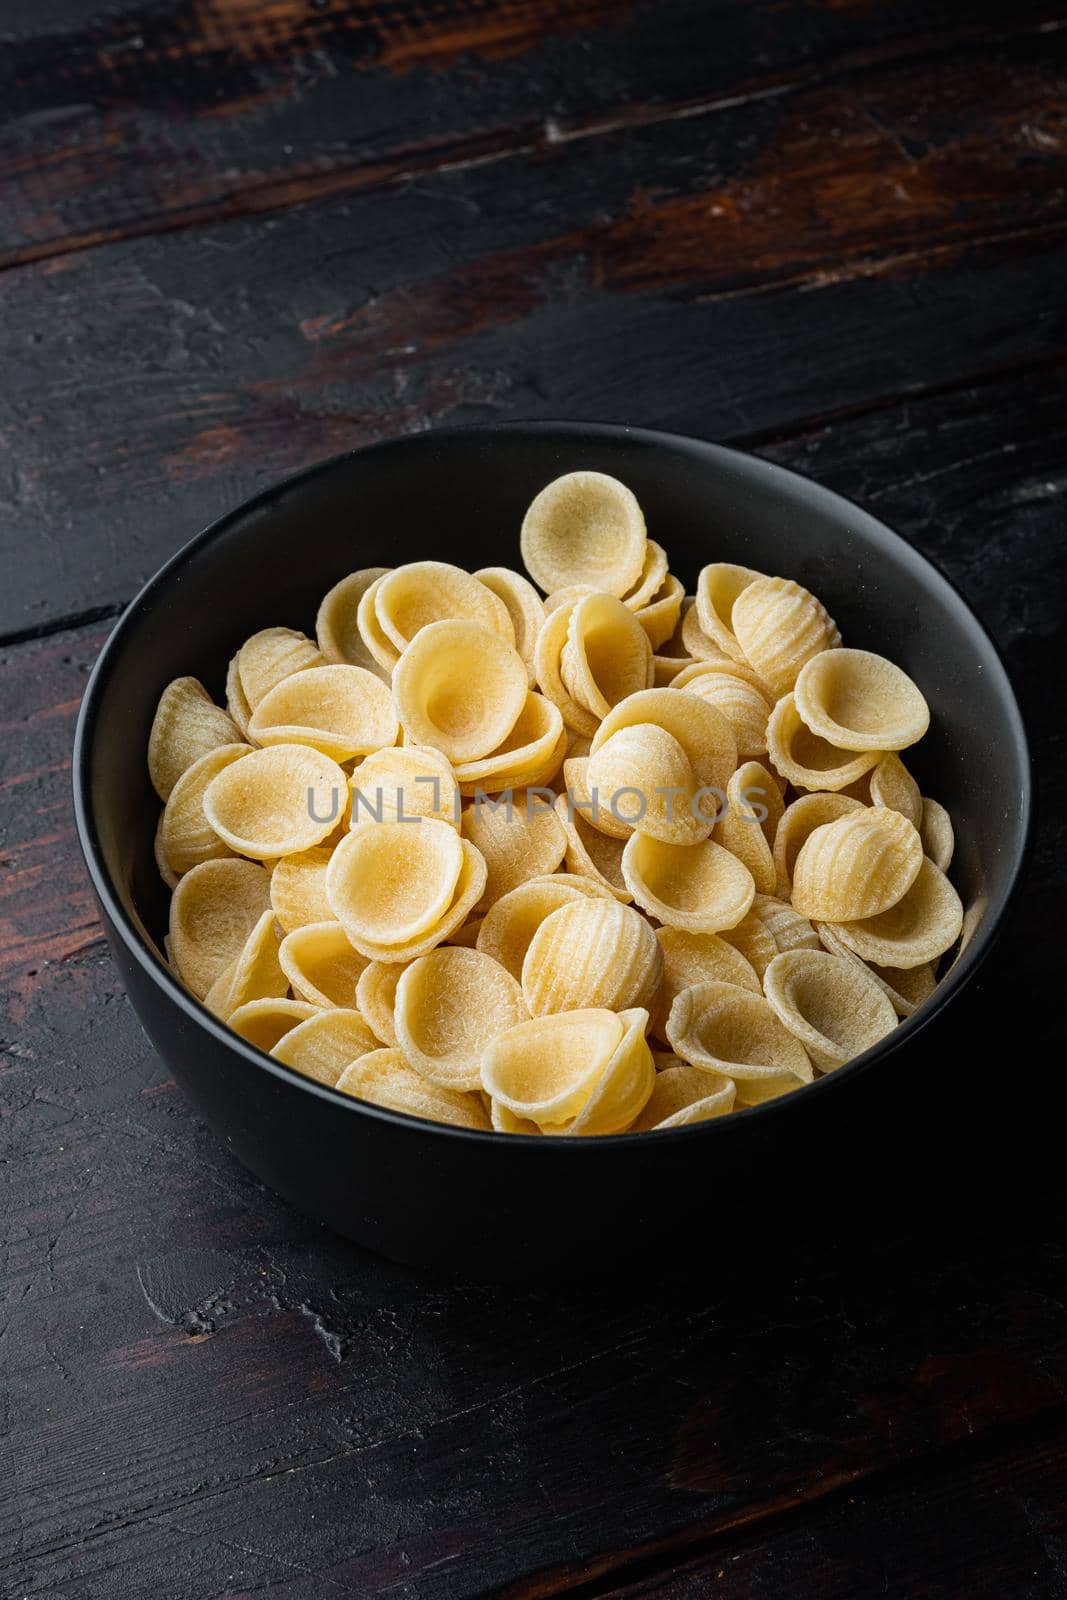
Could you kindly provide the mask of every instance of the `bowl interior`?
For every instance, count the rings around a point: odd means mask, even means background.
[[[184,549],[155,577],[116,628],[87,695],[78,772],[96,860],[123,913],[158,951],[165,930],[167,894],[156,873],[152,842],[160,805],[147,779],[145,751],[158,695],[173,676],[195,674],[221,702],[227,661],[245,638],[260,627],[282,624],[312,631],[318,602],[329,587],[353,569],[433,557],[467,567],[506,564],[521,568],[518,534],[524,510],[537,490],[559,473],[581,467],[614,473],[635,490],[651,533],[668,551],[671,568],[691,591],[699,569],[711,559],[732,561],[794,578],[814,591],[834,615],[847,644],[888,654],[916,679],[931,705],[931,731],[906,759],[924,789],[950,808],[958,846],[951,874],[968,910],[958,975],[974,958],[1007,899],[1023,853],[1029,800],[1027,749],[1015,701],[996,652],[965,603],[933,567],[883,525],[828,490],[757,459],[696,441],[639,430],[581,425],[530,424],[423,434],[370,448],[319,466],[235,511]]]

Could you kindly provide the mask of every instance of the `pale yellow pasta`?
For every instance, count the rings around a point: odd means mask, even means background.
[[[651,645],[639,621],[623,602],[607,594],[593,594],[579,600],[569,614],[567,640],[561,652],[560,673],[564,686],[572,700],[599,719],[631,694],[651,686],[653,674]]]
[[[335,1007],[318,1012],[289,1031],[278,1041],[270,1052],[273,1057],[313,1080],[334,1088],[345,1067],[378,1048],[378,1041],[357,1009]]]
[[[824,922],[851,921],[875,916],[896,904],[914,883],[924,859],[918,831],[898,812],[882,807],[861,807],[813,830],[799,850],[793,869],[792,904],[801,915]]]
[[[250,733],[258,745],[305,744],[340,763],[396,743],[400,727],[389,689],[372,671],[350,664],[331,664],[302,670],[283,679],[260,700],[251,718]]]
[[[533,586],[520,574],[507,567],[485,567],[474,574],[475,578],[493,593],[506,607],[511,621],[516,649],[526,665],[528,682],[531,686],[535,683],[534,652],[537,637],[545,619],[545,607]]]
[[[454,775],[462,793],[472,795],[479,789],[485,793],[495,793],[506,787],[519,787],[547,783],[559,768],[566,745],[566,734],[560,709],[540,693],[527,692],[522,711],[510,732],[498,748],[479,761],[455,762]]]
[[[696,932],[714,933],[733,927],[747,913],[756,889],[751,873],[735,856],[711,839],[692,845],[673,845],[638,832],[625,845],[622,861],[623,875],[634,900],[644,911],[666,925]]]
[[[756,690],[769,706],[773,705],[775,697],[769,687],[755,670],[747,662],[730,657],[719,651],[717,647],[709,647],[714,653],[693,660],[682,662],[680,671],[672,679],[674,687],[685,688],[692,684],[698,684],[701,679],[710,675],[724,675],[742,680]]]
[[[963,909],[959,896],[944,874],[929,860],[924,858],[917,876],[901,899],[884,912],[866,918],[835,923],[834,931],[842,942],[864,961],[883,967],[909,969],[935,961],[955,943],[962,929]]]
[[[735,602],[731,617],[735,637],[744,657],[766,682],[774,695],[781,696],[792,690],[801,669],[813,656],[840,646],[840,634],[825,608],[809,591],[792,580],[778,577],[760,577],[745,587]]]
[[[480,625],[514,647],[515,635],[508,609],[495,593],[464,570],[451,564],[430,560],[405,564],[385,576],[374,591],[374,609],[381,631],[401,654],[423,628],[438,622],[464,620]]]
[[[224,969],[237,959],[251,932],[269,906],[269,875],[258,863],[232,858],[208,861],[191,869],[179,882],[171,898],[169,917],[170,953],[183,983],[201,1000]]]
[[[674,677],[693,663],[681,637],[684,619],[695,604],[691,597],[686,597],[683,590],[679,600],[678,615],[673,632],[655,646],[654,669],[655,686],[664,687],[673,681]]]
[[[698,577],[694,613],[701,632],[710,644],[729,657],[744,661],[745,653],[735,634],[733,620],[734,608],[739,597],[750,584],[762,578],[763,574],[749,568],[730,563],[713,563],[704,567]]]
[[[671,639],[679,624],[684,593],[683,585],[673,574],[667,574],[660,588],[649,602],[634,612],[654,652],[661,650]],[[653,656],[653,683],[659,683],[658,664],[661,658]]]
[[[529,878],[553,872],[563,860],[567,845],[566,835],[549,797],[515,789],[506,793],[499,802],[477,800],[463,812],[462,835],[478,849],[486,863],[487,877],[482,898],[489,905]]]
[[[546,617],[535,644],[534,659],[536,681],[544,696],[558,708],[568,729],[590,738],[597,731],[598,719],[594,714],[574,700],[565,686],[561,673],[563,652],[568,642],[570,617],[580,597],[575,597],[553,608],[546,607]]]
[[[624,1025],[623,1037],[596,1080],[588,1097],[572,1121],[566,1126],[566,1134],[573,1136],[604,1136],[626,1131],[642,1111],[653,1090],[656,1074],[651,1052],[646,1041],[648,1014],[642,1007],[619,1012],[619,1019]]]
[[[387,676],[383,665],[369,650],[359,629],[358,612],[360,602],[372,584],[388,575],[390,568],[376,567],[358,570],[344,578],[330,589],[320,604],[316,620],[316,635],[319,651],[326,662],[351,664],[374,672],[380,676]]]
[[[651,1094],[640,1114],[629,1131],[640,1132],[681,1127],[727,1115],[733,1110],[736,1097],[736,1087],[732,1079],[711,1074],[672,1057],[674,1063],[657,1071]]]
[[[601,1007],[616,1011],[649,1005],[662,977],[663,956],[651,927],[637,912],[612,900],[599,897],[566,903],[543,920],[532,937],[523,962],[521,980],[526,1005],[532,1016]]]
[[[402,655],[393,673],[393,693],[407,743],[431,745],[454,762],[479,760],[498,748],[510,733],[524,707],[527,695],[526,667],[512,645],[480,623],[460,620],[434,622],[421,629]]]
[[[781,795],[771,776],[759,762],[749,760],[737,768],[728,785],[724,812],[714,831],[713,838],[746,866],[751,873],[757,894],[772,894],[776,886],[776,870],[771,850],[776,830],[784,811]]]
[[[738,1103],[749,1105],[780,1096],[812,1081],[813,1070],[809,1057],[798,1039],[785,1028],[766,999],[731,984],[712,981],[688,987],[676,998],[667,1023],[667,1036],[676,1054],[692,1066],[734,1081]]]
[[[252,709],[241,685],[239,670],[239,655],[234,655],[228,664],[225,689],[226,707],[227,713],[238,729],[242,738],[248,739]]]
[[[737,741],[728,720],[714,707],[684,691],[652,688],[632,695],[611,710],[594,733],[591,748],[594,753],[614,734],[623,728],[648,723],[660,726],[675,737],[689,758],[698,787],[723,792],[737,765]],[[712,805],[709,815],[714,816],[716,807]]]
[[[355,997],[356,1006],[380,1044],[390,1047],[398,1045],[394,1017],[396,989],[401,976],[406,969],[405,964],[372,961],[365,968],[358,980]]]
[[[619,790],[613,781],[607,791],[601,790],[594,796],[589,774],[592,757],[575,757],[566,759],[563,766],[564,788],[562,792],[596,831],[622,841],[629,839],[639,818],[642,801],[647,803],[647,797],[641,793],[629,794]],[[632,811],[634,821],[626,820]],[[631,730],[620,730],[625,734]]]
[[[466,919],[459,928],[450,934],[446,942],[448,946],[472,949],[476,948],[478,935],[485,917],[478,915],[474,915]]]
[[[516,1115],[499,1101],[489,1100],[491,1125],[494,1132],[512,1135],[521,1135],[529,1137],[541,1137],[545,1131],[534,1122]]]
[[[239,743],[215,747],[197,759],[175,782],[162,814],[158,829],[157,854],[177,878],[204,861],[226,856],[231,853],[228,842],[221,837],[205,813],[205,795],[213,780],[226,769],[252,753],[250,745]]]
[[[563,905],[582,899],[610,896],[610,891],[589,878],[575,874],[558,872],[529,879],[499,898],[491,905],[479,927],[476,944],[478,950],[491,957],[508,971],[517,981],[521,981],[523,961],[536,931],[548,916]]]
[[[490,1131],[491,1126],[488,1115],[479,1097],[432,1084],[412,1069],[399,1049],[380,1049],[368,1053],[345,1068],[334,1087],[342,1093],[376,1106],[431,1121],[479,1131]]]
[[[365,937],[353,941],[366,959],[394,963],[406,963],[418,958],[448,940],[462,928],[480,899],[484,890],[487,872],[484,859],[476,848],[465,839],[461,841],[462,862],[452,901],[440,918],[424,932],[406,941],[385,944]],[[425,822],[422,827],[431,826]]]
[[[666,1022],[674,1001],[682,990],[698,983],[712,980],[732,983],[757,994],[761,992],[760,979],[749,961],[719,935],[663,926],[655,930],[663,955],[663,975],[651,1007],[652,1029],[658,1037],[665,1039]]]
[[[645,548],[644,560],[640,576],[633,587],[622,597],[627,607],[635,613],[647,608],[662,589],[668,578],[668,556],[664,548],[655,541],[648,539]]]
[[[775,830],[773,852],[778,894],[784,897],[791,895],[793,869],[800,850],[813,831],[826,824],[837,820],[850,812],[861,809],[861,802],[845,794],[826,792],[813,792],[797,798],[785,810]]]
[[[440,920],[453,900],[463,861],[463,848],[457,831],[447,823],[427,819],[410,825],[403,822],[361,823],[335,848],[327,869],[326,890],[332,913],[344,929],[352,945],[370,955],[367,945],[400,945],[419,937]]]
[[[943,805],[929,797],[922,797],[921,814],[918,825],[925,854],[943,874],[948,871],[954,854],[954,832],[950,814]]]
[[[918,785],[896,753],[890,752],[885,754],[871,770],[868,777],[870,803],[899,811],[910,822],[921,831],[922,801]]]
[[[245,641],[237,655],[237,670],[241,688],[250,711],[254,713],[260,702],[273,687],[291,674],[310,667],[323,665],[323,659],[316,645],[301,632],[284,627],[275,627],[260,631]]]
[[[799,949],[820,949],[820,942],[817,932],[809,920],[803,917],[788,903],[773,896],[757,893],[747,916],[762,925],[773,941],[777,952]]]
[[[770,703],[757,688],[741,677],[729,672],[710,670],[691,675],[683,672],[674,684],[674,688],[684,688],[688,693],[696,695],[715,707],[726,717],[734,732],[739,756],[741,760],[765,754],[767,747],[767,727],[772,708]]]
[[[160,698],[149,735],[148,754],[149,775],[159,797],[166,802],[179,778],[203,756],[216,748],[242,743],[242,733],[226,711],[215,705],[201,683],[194,677],[181,677],[168,684]]]
[[[812,791],[841,791],[861,778],[880,759],[877,751],[857,753],[837,749],[809,730],[800,718],[792,694],[785,694],[775,704],[767,724],[767,741],[769,757],[777,772],[796,787]]]
[[[459,788],[449,761],[441,752],[428,746],[406,745],[380,750],[368,756],[355,767],[352,776],[352,821],[355,826],[367,822],[405,821],[412,825],[417,818],[444,821],[459,830],[461,812]]]
[[[862,966],[821,950],[791,950],[777,955],[764,974],[764,993],[782,1024],[801,1042],[813,1064],[823,1072],[834,1070],[876,1044],[897,1026],[897,1015],[887,995]]]
[[[837,748],[856,751],[898,751],[920,740],[929,727],[929,711],[926,700],[909,676],[887,658],[862,650],[842,648],[809,658],[796,676],[794,695],[798,714],[809,729]]]
[[[524,1021],[498,1035],[486,1048],[481,1061],[482,1087],[496,1105],[502,1106],[514,1116],[544,1128],[560,1129],[578,1114],[626,1034],[626,1026],[614,1011],[604,1008],[585,1008]]]
[[[208,785],[203,798],[204,816],[217,835],[237,853],[260,859],[275,858],[300,852],[321,843],[331,832],[346,801],[349,782],[339,765],[320,753],[301,745],[283,744],[249,753],[217,774]]]
[[[596,801],[596,811],[588,814],[592,825],[615,836],[629,836],[635,826],[651,836],[679,844],[694,843],[709,835],[713,820],[701,809],[697,797],[698,785],[687,753],[672,733],[652,722],[623,728],[609,737],[588,759],[575,790],[586,789],[580,798]],[[570,783],[571,761],[564,764]]]
[[[721,930],[719,937],[742,955],[756,973],[761,983],[766,969],[779,951],[774,935],[769,924],[764,916],[756,912],[756,902],[760,897],[755,895],[750,909],[742,919],[731,928]]]
[[[878,983],[888,997],[898,1016],[909,1017],[934,991],[937,985],[936,969],[933,962],[908,969],[895,969],[861,961],[859,957],[842,942],[832,926],[818,923],[816,930],[821,945],[832,954],[857,963]]]
[[[615,596],[622,596],[639,583],[645,565],[647,540],[644,517],[634,494],[616,479],[598,472],[577,470],[552,481],[539,492],[525,514],[520,537],[523,562],[534,581],[546,593],[580,582]]]
[[[382,671],[384,676],[388,677],[399,660],[401,652],[383,630],[377,616],[376,601],[382,585],[393,569],[384,569],[381,575],[373,580],[360,596],[357,606],[357,630],[366,652]]]
[[[317,846],[299,853],[283,857],[276,862],[270,878],[270,898],[276,919],[284,934],[300,927],[333,919],[326,893],[326,871],[332,852],[327,846]]]
[[[279,961],[295,995],[319,1007],[353,1008],[357,982],[368,961],[352,947],[339,923],[330,921],[301,927],[286,935],[279,948]]]
[[[215,981],[204,998],[204,1005],[223,1021],[227,1021],[233,1013],[251,1001],[284,998],[288,991],[288,981],[281,968],[278,956],[279,942],[273,911],[269,909],[262,914],[235,960]]]
[[[282,1037],[300,1023],[317,1014],[318,1008],[307,1002],[280,997],[248,1001],[232,1013],[227,1020],[228,1026],[248,1042],[268,1054]]]
[[[162,835],[165,810],[159,816],[153,840],[153,851],[155,863],[160,876],[168,889],[173,890],[179,881],[179,875],[172,870],[168,863],[164,852]],[[219,853],[223,855],[233,854],[227,849]]]
[[[481,1088],[480,1065],[483,1052],[497,1034],[529,1017],[520,985],[497,961],[475,949],[444,946],[417,960],[405,969],[396,988],[394,1024],[398,1043],[410,1065],[431,1082],[450,1089],[473,1090]]]

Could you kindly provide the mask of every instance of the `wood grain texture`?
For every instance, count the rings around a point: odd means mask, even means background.
[[[279,209],[313,198],[407,180],[443,167],[502,159],[622,125],[699,112],[739,101],[772,97],[889,59],[950,52],[1058,23],[1055,5],[1029,3],[1012,9],[946,0],[933,28],[929,11],[914,0],[751,6],[740,0],[669,0],[493,0],[389,0],[385,3],[225,0],[183,4],[6,6],[0,27],[10,34],[3,65],[9,121],[0,141],[0,261],[27,260],[116,238]]]

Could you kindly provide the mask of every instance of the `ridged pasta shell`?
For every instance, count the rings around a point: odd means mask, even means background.
[[[649,1098],[630,1131],[635,1132],[662,1130],[689,1125],[726,1115],[733,1110],[736,1096],[736,1087],[732,1079],[716,1076],[680,1061],[658,1071]]]
[[[371,671],[388,681],[389,674],[368,648],[359,629],[358,614],[360,602],[372,584],[387,576],[391,568],[375,567],[356,571],[343,578],[328,591],[320,604],[316,620],[316,635],[319,651],[326,662],[351,664]]]
[[[712,668],[694,675],[682,674],[683,682],[675,681],[674,686],[707,701],[726,717],[734,732],[739,758],[744,760],[765,754],[767,749],[767,727],[772,705],[756,687],[736,674]]]
[[[396,990],[394,1019],[397,1041],[410,1065],[431,1082],[451,1089],[472,1090],[481,1088],[480,1065],[482,1054],[495,1035],[529,1017],[520,985],[497,961],[475,949],[443,947],[415,961],[403,971]]]
[[[651,688],[632,695],[611,710],[593,734],[592,753],[599,750],[611,736],[624,728],[647,723],[657,725],[673,735],[689,758],[698,787],[717,790],[723,793],[738,763],[736,739],[728,720],[712,706],[685,691]]]
[[[227,1020],[229,1027],[248,1042],[268,1054],[282,1037],[301,1022],[318,1013],[318,1008],[307,1002],[281,997],[251,1000],[233,1012]]]
[[[282,744],[248,753],[219,772],[207,786],[203,799],[204,816],[215,833],[237,853],[259,859],[270,859],[301,852],[323,842],[332,831],[348,797],[348,780],[340,766],[319,752],[302,745]]]
[[[898,903],[915,881],[924,859],[918,832],[899,812],[879,807],[857,809],[812,831],[795,858],[791,903],[800,914],[823,922],[853,921],[878,915]]]
[[[790,894],[795,863],[800,850],[810,835],[818,828],[862,807],[859,801],[843,794],[827,792],[812,792],[798,798],[786,808],[775,830],[773,852],[778,894],[784,897]]]
[[[641,1112],[652,1092],[656,1077],[654,1063],[645,1037],[649,1014],[642,1007],[621,1011],[619,1018],[625,1029],[623,1036],[595,1083],[584,1104],[565,1130],[569,1136],[605,1136],[626,1131]]]
[[[681,844],[697,842],[710,834],[713,822],[697,804],[697,784],[687,752],[670,732],[656,724],[645,723],[623,728],[608,738],[589,758],[583,775],[590,800],[596,799],[596,814],[590,813],[590,823],[614,834],[616,829],[607,825],[614,820],[628,837],[635,827],[654,837]]]
[[[497,804],[487,799],[476,802],[463,813],[462,835],[474,844],[486,861],[487,877],[483,898],[486,903],[492,903],[527,879],[553,872],[563,860],[567,845],[566,835],[553,806],[542,796],[518,790],[507,792]]]
[[[249,731],[258,745],[305,744],[340,763],[396,743],[399,725],[389,688],[371,671],[347,663],[307,668],[284,679],[263,696],[252,715]]]
[[[743,956],[757,974],[761,984],[765,971],[778,952],[778,947],[769,925],[755,910],[756,900],[761,898],[757,896],[753,898],[752,907],[740,921],[731,928],[722,930],[718,936]]]
[[[306,1077],[333,1088],[346,1067],[359,1058],[378,1048],[378,1041],[359,1012],[350,1008],[336,1007],[320,1011],[285,1034],[270,1052],[272,1056]]]
[[[808,1055],[796,1037],[784,1027],[767,1000],[731,984],[712,981],[685,989],[674,1002],[667,1024],[667,1035],[676,1054],[691,1065],[734,1081],[738,1102],[748,1105],[775,1098],[813,1080],[813,1070]]]
[[[795,786],[812,791],[841,791],[861,778],[879,759],[878,751],[855,753],[837,749],[809,730],[800,718],[792,694],[785,694],[775,705],[768,720],[767,740],[770,759],[778,773]]]
[[[834,931],[842,942],[864,961],[884,967],[908,969],[935,961],[955,943],[962,929],[963,909],[959,896],[944,874],[930,860],[923,858],[918,875],[902,898],[885,911],[865,918],[834,923]]]
[[[695,612],[701,630],[711,644],[728,657],[745,661],[746,654],[735,633],[733,616],[736,603],[743,592],[753,583],[764,578],[763,574],[743,566],[730,563],[713,563],[704,567],[699,575],[695,599]]]
[[[576,900],[609,896],[610,892],[591,879],[574,874],[557,872],[525,881],[493,903],[481,923],[477,936],[476,948],[501,964],[517,981],[521,981],[522,967],[528,948],[539,926],[555,910]]]
[[[380,750],[369,755],[354,769],[351,780],[353,825],[369,822],[413,822],[417,819],[431,819],[445,822],[459,830],[461,818],[460,792],[451,765],[441,752],[428,746],[406,745]]]
[[[626,1025],[614,1011],[604,1008],[585,1008],[524,1021],[498,1035],[486,1048],[481,1063],[482,1086],[496,1105],[504,1106],[514,1117],[533,1122],[542,1128],[559,1129],[577,1115],[626,1034]]]
[[[744,657],[766,682],[775,696],[782,696],[792,690],[801,669],[813,656],[840,646],[840,634],[825,608],[810,592],[792,580],[776,577],[760,577],[745,587],[734,604],[731,617],[734,635]]]
[[[367,959],[352,948],[339,922],[327,922],[301,927],[286,935],[279,948],[280,964],[296,996],[320,1007],[353,1008],[358,979],[367,964]]]
[[[474,577],[491,591],[506,607],[512,624],[516,648],[526,666],[529,686],[535,684],[534,651],[537,637],[546,615],[544,604],[532,584],[520,574],[506,567],[487,567],[475,572]]]
[[[623,854],[623,875],[634,899],[643,910],[666,925],[712,934],[734,926],[747,912],[756,890],[750,871],[728,851],[710,839],[691,845],[669,844],[638,832],[627,842]]]
[[[252,753],[251,745],[240,743],[216,747],[197,759],[175,782],[159,822],[157,854],[177,878],[202,862],[227,856],[232,853],[227,841],[222,838],[205,813],[205,795],[212,782],[221,772]]]
[[[569,697],[599,719],[631,694],[651,686],[653,673],[651,645],[640,623],[623,602],[607,594],[593,594],[582,599],[570,610],[567,640],[561,652],[560,673]]]
[[[514,647],[479,623],[459,620],[434,622],[422,628],[400,657],[393,674],[393,693],[407,742],[439,748],[452,762],[479,760],[496,750],[510,734],[527,700],[526,668]]]
[[[662,953],[650,925],[633,910],[612,900],[597,897],[563,905],[540,924],[529,945],[522,967],[522,990],[531,1016],[600,1007],[618,1011],[632,1007],[648,1007],[662,976]]]
[[[898,751],[920,740],[929,727],[929,711],[926,700],[907,673],[886,658],[867,651],[843,648],[807,660],[796,678],[794,693],[798,713],[808,728],[837,748],[856,751]]]
[[[159,700],[149,736],[148,765],[151,781],[161,800],[166,802],[179,778],[203,756],[216,748],[241,743],[243,734],[228,713],[214,704],[203,685],[195,677],[181,677],[168,684]]]
[[[696,933],[663,925],[655,931],[663,954],[663,974],[651,1008],[652,1028],[658,1037],[666,1039],[666,1022],[674,1001],[682,990],[700,982],[717,981],[732,983],[757,994],[761,992],[760,980],[755,970],[741,953],[717,934]]]
[[[909,969],[894,969],[864,962],[840,940],[834,928],[825,924],[818,924],[815,929],[821,945],[830,953],[860,965],[879,985],[888,997],[899,1017],[911,1016],[921,1004],[932,995],[937,985],[936,970],[933,962]]]
[[[942,804],[928,797],[922,797],[919,829],[925,854],[941,872],[947,872],[954,855],[954,830],[950,814]]]
[[[519,538],[523,561],[534,582],[547,593],[575,583],[587,583],[593,588],[620,597],[639,583],[645,563],[647,536],[641,508],[631,490],[614,478],[595,471],[576,471],[553,480],[540,491],[526,512]]]
[[[765,929],[772,939],[778,952],[796,949],[819,949],[820,945],[818,934],[810,921],[797,913],[791,905],[775,897],[757,893],[748,916],[756,921]]]
[[[752,876],[757,894],[772,894],[776,886],[776,872],[772,852],[773,839],[784,810],[781,795],[771,776],[758,762],[749,761],[738,767],[728,785],[724,813],[715,828],[713,838],[746,866]]]
[[[232,857],[209,861],[191,869],[179,882],[170,901],[169,928],[170,953],[181,979],[197,998],[203,999],[221,972],[235,961],[261,916],[269,907],[270,877],[260,864]]]
[[[922,800],[918,785],[898,756],[891,752],[884,755],[868,774],[870,804],[900,811],[915,828],[920,828],[922,817]]]
[[[252,711],[240,682],[239,659],[236,654],[228,664],[225,689],[226,707],[227,713],[239,730],[242,738],[249,739],[249,727]]]
[[[897,1026],[897,1015],[885,992],[861,966],[820,950],[793,950],[778,954],[764,975],[764,994],[785,1027],[801,1042],[813,1063],[824,1072],[833,1070],[875,1045]]]
[[[333,920],[326,893],[326,871],[332,852],[327,846],[316,846],[306,851],[278,859],[270,878],[270,898],[276,919],[284,934],[303,926]]]
[[[275,685],[294,673],[307,668],[324,664],[317,646],[301,632],[285,627],[273,627],[258,632],[245,641],[237,655],[237,670],[241,688],[250,712],[254,713],[260,702]]]
[[[462,620],[479,625],[514,647],[515,635],[508,608],[496,594],[463,569],[448,563],[429,560],[404,564],[385,576],[374,592],[374,609],[381,632],[401,654],[425,627],[438,623]]]
[[[347,1067],[335,1085],[337,1090],[352,1097],[389,1110],[431,1121],[478,1131],[492,1131],[489,1118],[479,1097],[432,1084],[412,1069],[399,1049],[380,1049],[368,1053]]]

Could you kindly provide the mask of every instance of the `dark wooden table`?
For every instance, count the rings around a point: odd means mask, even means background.
[[[89,1600],[489,1596],[1049,1597],[1067,1595],[1067,1452],[1059,1082],[1063,1075],[1064,717],[1061,694],[1067,480],[1067,12],[1060,3],[893,0],[380,0],[4,0],[0,153],[0,481],[2,700],[0,1203],[0,1594]],[[112,620],[143,579],[201,524],[288,470],[369,439],[436,423],[518,416],[604,417],[681,429],[756,449],[856,497],[944,566],[997,637],[1025,702],[1044,798],[1036,854],[1013,924],[961,1015],[957,1045],[873,1192],[842,1192],[839,1214],[783,1216],[784,1252],[745,1230],[745,1197],[709,1189],[705,1244],[685,1281],[656,1283],[651,1262],[600,1288],[450,1286],[384,1263],[305,1222],[250,1178],[197,1122],[141,1036],[103,946],[74,841],[68,795],[71,733],[85,677]]]

